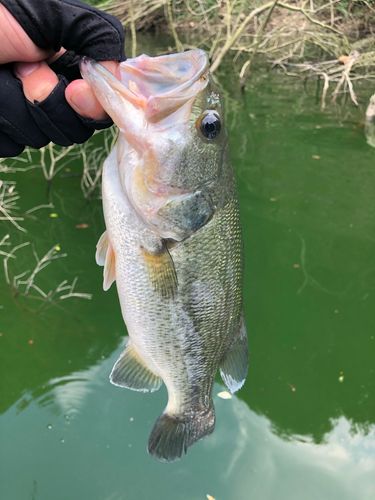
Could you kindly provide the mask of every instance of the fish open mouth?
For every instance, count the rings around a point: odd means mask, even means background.
[[[207,72],[208,60],[206,53],[200,50],[193,50],[185,53],[152,58],[144,55],[126,61],[119,66],[118,73],[120,74],[122,83],[136,96],[136,101],[143,98],[142,102],[145,112],[145,118],[151,122],[159,121],[172,113],[197,94],[205,85],[206,79],[203,73]]]
[[[182,53],[164,56],[152,57],[144,55],[122,62],[117,69],[116,77],[95,61],[85,57],[81,59],[80,66],[82,75],[91,85],[99,101],[120,129],[127,128],[130,124],[123,114],[128,104],[142,113],[145,120],[151,123],[159,122],[173,113],[198,94],[207,85],[208,57],[204,51],[197,49]]]
[[[161,227],[158,212],[169,203],[169,198],[190,194],[191,188],[175,182],[175,171],[180,161],[180,155],[189,140],[189,126],[195,131],[195,124],[190,123],[191,111],[195,100],[208,84],[208,57],[204,51],[196,49],[182,53],[152,58],[145,55],[120,63],[115,76],[100,64],[91,59],[81,58],[80,65],[82,76],[91,86],[98,100],[119,128],[121,134],[117,143],[117,160],[119,167],[121,184],[131,205],[147,226],[164,238],[173,238],[181,241],[181,236],[173,228]]]

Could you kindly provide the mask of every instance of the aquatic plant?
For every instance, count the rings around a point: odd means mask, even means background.
[[[11,245],[10,241],[7,241],[10,237],[9,233],[0,240],[0,247],[3,246],[9,246]],[[7,252],[6,252],[0,248],[0,254],[9,258],[15,258],[13,255]]]
[[[100,137],[101,145],[97,145],[96,140],[91,140],[78,146],[83,169],[81,183],[81,188],[85,198],[91,200],[93,197],[95,190],[97,190],[97,198],[101,198],[101,176],[103,164],[105,159],[109,154],[112,149],[117,138],[118,129],[114,127],[102,131],[98,131],[95,135]]]
[[[22,297],[35,299],[44,302],[37,310],[38,313],[47,303],[57,305],[57,302],[69,298],[76,297],[89,300],[92,298],[92,294],[74,292],[78,277],[74,278],[71,284],[68,284],[68,280],[64,280],[53,289],[46,292],[36,283],[36,279],[39,273],[57,259],[66,257],[67,253],[60,253],[60,248],[58,244],[54,245],[43,257],[39,258],[34,246],[28,241],[15,246],[8,252],[0,252],[6,256],[3,260],[5,277],[7,283],[11,288],[15,298]],[[29,246],[30,244],[36,263],[33,269],[28,269],[12,276],[11,275],[8,263],[10,258],[16,258],[15,253],[22,248]],[[9,237],[8,234],[0,243],[4,243]]]
[[[19,225],[17,221],[21,222],[25,219],[17,214],[20,209],[17,205],[17,200],[21,199],[16,189],[16,181],[8,181],[0,180],[0,220],[7,220],[11,222],[16,228],[23,232],[27,232],[27,230]]]
[[[25,228],[20,226],[17,221],[24,222],[24,217],[19,215],[18,212],[21,208],[17,206],[17,201],[21,198],[16,188],[16,181],[6,181],[0,179],[0,220],[5,220],[10,222],[18,229],[23,232],[28,232]],[[28,215],[33,212],[42,208],[55,208],[51,202],[47,204],[42,204],[34,207],[24,212],[24,215]]]
[[[29,156],[26,151],[26,155],[22,155],[17,157],[11,158],[0,158],[0,173],[14,173],[18,171],[25,171],[29,169],[29,167],[18,167],[17,164],[20,163],[24,163],[28,164],[30,160]],[[26,148],[27,151],[30,148]]]
[[[34,166],[42,168],[44,176],[47,181],[47,191],[49,192],[51,185],[52,178],[60,171],[70,163],[79,157],[79,150],[73,145],[63,148],[57,146],[50,142],[48,145],[40,149],[39,164]]]
[[[60,173],[61,177],[81,177],[81,188],[85,198],[92,200],[95,190],[97,190],[96,197],[100,198],[101,178],[102,166],[105,159],[109,154],[117,137],[117,130],[114,126],[106,130],[96,131],[93,138],[83,144],[75,144],[68,147],[62,148],[51,143],[39,150],[26,147],[23,153],[16,158],[0,159],[0,173],[13,173],[24,172],[35,169],[41,169],[47,182],[47,193],[50,191],[52,179],[64,168],[70,173],[69,165],[77,161],[82,163],[82,174]],[[15,221],[23,221],[24,217],[12,217],[11,212],[20,209],[15,203],[20,197],[15,190],[15,181],[0,180],[0,211],[3,215],[0,220],[8,219],[21,230],[26,232],[26,230],[17,225]],[[28,214],[40,208],[54,208],[50,203],[45,205],[40,205],[24,212]],[[18,165],[19,162],[26,165]]]

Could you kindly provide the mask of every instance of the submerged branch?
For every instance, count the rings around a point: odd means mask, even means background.
[[[326,98],[330,83],[335,83],[336,85],[331,97],[331,102],[334,104],[339,94],[348,92],[353,103],[357,106],[359,106],[354,89],[353,81],[366,78],[370,79],[375,78],[375,74],[368,73],[364,75],[351,75],[352,71],[356,68],[357,70],[363,67],[361,61],[364,59],[369,60],[369,54],[361,54],[357,51],[354,51],[351,56],[341,56],[339,59],[312,63],[311,62],[297,63],[292,63],[282,62],[281,59],[275,61],[271,61],[273,66],[280,66],[283,70],[285,74],[302,78],[306,81],[311,78],[315,77],[319,78],[324,77],[324,85],[321,98],[321,109],[323,110],[326,105]],[[294,68],[299,73],[293,73],[286,71],[288,66]],[[375,66],[375,53],[371,53],[373,63]]]

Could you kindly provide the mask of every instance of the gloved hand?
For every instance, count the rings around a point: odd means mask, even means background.
[[[95,129],[103,129],[113,124],[109,118],[92,119],[98,117],[102,118],[106,115],[99,104],[87,108],[92,112],[91,118],[84,110],[78,115],[68,103],[65,97],[76,110],[80,110],[71,98],[75,89],[86,95],[91,91],[83,86],[87,85],[85,81],[76,82],[80,77],[78,65],[79,56],[85,55],[100,61],[121,61],[125,59],[124,46],[124,33],[121,23],[114,17],[77,0],[0,0],[0,63],[7,63],[0,65],[0,157],[15,156],[21,153],[26,145],[36,148],[43,147],[51,141],[62,146],[67,146],[75,142],[82,143],[90,137]],[[53,88],[52,92],[40,101],[31,98],[32,102],[25,97],[22,87],[22,81],[27,96],[27,86],[31,80],[47,74],[49,80],[47,88]],[[44,61],[40,65],[17,63],[13,65],[13,61],[43,61],[60,52],[62,48],[68,50],[49,66],[55,73],[49,70]]]

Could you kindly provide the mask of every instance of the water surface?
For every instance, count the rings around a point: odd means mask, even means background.
[[[46,182],[40,169],[0,175],[3,180],[17,181],[21,212],[52,201],[54,208],[42,208],[19,222],[28,232],[23,234],[8,222],[0,222],[0,240],[9,233],[12,246],[31,241],[8,262],[11,277],[35,266],[32,244],[40,258],[56,244],[68,256],[54,261],[37,276],[36,284],[47,293],[62,281],[77,278],[76,291],[92,294],[92,300],[69,298],[36,313],[42,302],[14,296],[0,271],[0,499],[71,500],[137,500],[144,497],[159,500],[205,500],[207,493],[217,500],[372,500],[375,496],[375,405],[374,401],[375,311],[375,150],[366,144],[362,120],[365,112],[346,102],[321,112],[313,82],[306,87],[288,77],[258,69],[245,94],[241,96],[229,65],[217,74],[225,98],[227,127],[238,181],[245,245],[245,307],[250,349],[250,366],[246,385],[234,398],[225,401],[216,395],[224,389],[219,375],[214,389],[217,423],[214,435],[194,446],[178,464],[160,464],[146,455],[147,438],[168,397],[164,388],[153,394],[141,394],[112,386],[107,377],[122,348],[126,334],[114,285],[107,293],[102,290],[102,270],[94,262],[95,245],[105,228],[100,199],[87,203],[82,194],[79,177],[53,177],[49,199],[46,195]],[[66,165],[61,173],[80,174],[82,167],[79,159]],[[363,107],[372,89],[364,86],[356,90]],[[160,49],[154,41],[147,41],[143,51],[151,54]]]

